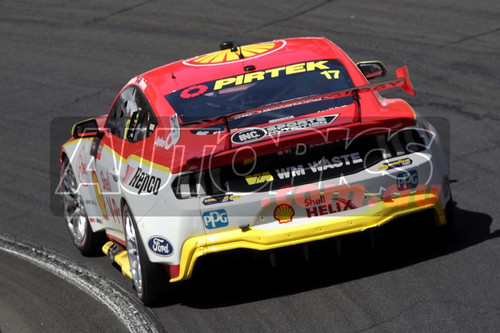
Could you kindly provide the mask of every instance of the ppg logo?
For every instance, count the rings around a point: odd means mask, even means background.
[[[414,188],[418,185],[418,172],[415,170],[411,170],[397,174],[397,189],[400,190],[406,190]]]
[[[213,229],[223,227],[228,225],[228,217],[226,212],[223,208],[218,210],[204,212],[202,216],[204,221],[205,227],[208,229]]]

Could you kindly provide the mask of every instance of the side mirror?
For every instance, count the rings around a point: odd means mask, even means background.
[[[387,71],[384,64],[382,62],[378,61],[361,61],[363,62],[358,62],[356,65],[361,71],[368,80],[378,77],[382,77],[385,76]]]
[[[99,131],[99,127],[96,120],[92,118],[78,122],[74,124],[71,133],[74,139],[85,138],[96,137],[100,136],[102,132]]]

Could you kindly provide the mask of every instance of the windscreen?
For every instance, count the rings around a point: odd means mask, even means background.
[[[264,70],[255,70],[239,75],[206,82],[183,88],[166,96],[167,100],[184,123],[216,118],[222,116],[311,96],[319,95],[351,88],[354,86],[346,68],[337,60],[318,60],[292,64],[285,66],[271,68]],[[346,105],[352,103],[352,97],[345,97],[329,100],[328,105],[321,106],[331,108]],[[299,114],[305,114],[321,110],[312,110],[308,108],[300,108]]]

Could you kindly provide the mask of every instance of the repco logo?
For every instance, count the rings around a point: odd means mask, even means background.
[[[239,144],[244,143],[251,142],[259,140],[267,135],[267,131],[264,129],[256,127],[252,128],[247,128],[237,132],[231,136],[231,142]]]
[[[161,178],[150,175],[142,171],[142,168],[138,168],[136,172],[131,180],[128,185],[138,189],[138,194],[144,191],[148,193],[152,193],[155,195],[157,195],[161,185]]]

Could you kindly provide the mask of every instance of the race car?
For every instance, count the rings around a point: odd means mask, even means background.
[[[451,197],[447,160],[435,129],[402,99],[381,97],[379,91],[397,87],[410,94],[414,94],[406,66],[396,70],[396,78],[383,81],[387,68],[379,61],[353,62],[338,46],[327,39],[314,37],[282,39],[242,46],[229,41],[221,43],[218,51],[165,65],[134,77],[121,90],[107,114],[78,122],[72,127],[72,137],[63,145],[60,153],[61,179],[59,185],[66,223],[75,244],[84,256],[102,251],[112,257],[131,280],[139,298],[148,306],[157,301],[162,287],[191,277],[198,258],[210,254],[241,249],[263,251],[366,231],[383,225],[403,216],[425,211],[432,211],[437,229],[451,226]]]

